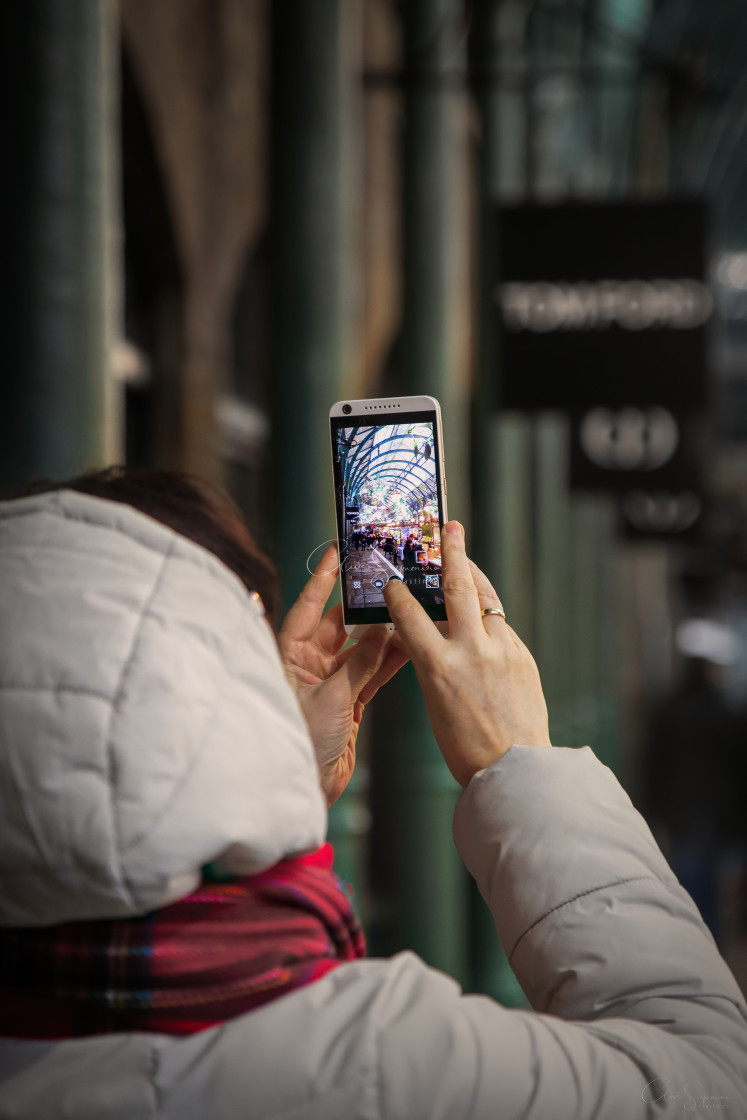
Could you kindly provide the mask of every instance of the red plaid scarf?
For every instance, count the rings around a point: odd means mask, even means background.
[[[341,963],[365,956],[364,938],[349,898],[332,870],[333,850],[328,844],[310,855],[287,860],[258,875],[217,883],[204,882],[198,890],[177,903],[139,918],[68,923],[52,928],[0,929],[0,1035],[17,1038],[58,1039],[122,1031],[152,1031],[184,1035],[219,1024],[316,980]]]

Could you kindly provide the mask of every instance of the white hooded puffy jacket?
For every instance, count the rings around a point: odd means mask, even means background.
[[[133,1033],[47,1043],[0,1039],[0,1120],[520,1120],[619,1120],[720,1112],[733,1120],[747,1115],[747,1008],[688,895],[677,884],[644,823],[615,779],[590,751],[516,747],[473,779],[458,803],[454,828],[457,846],[494,915],[500,938],[535,1011],[510,1011],[484,996],[462,996],[455,982],[410,955],[344,964],[320,981],[216,1028],[185,1038]],[[66,490],[0,505],[0,925],[20,926],[145,913],[191,892],[208,861],[245,874],[322,843],[326,821],[312,745],[265,619],[236,577],[207,552],[131,508]]]

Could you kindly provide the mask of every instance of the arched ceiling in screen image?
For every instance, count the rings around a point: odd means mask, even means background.
[[[359,507],[361,522],[407,521],[415,517],[428,505],[437,501],[435,455],[432,424],[428,423],[403,423],[341,429],[338,435],[338,453],[341,464],[346,505]]]

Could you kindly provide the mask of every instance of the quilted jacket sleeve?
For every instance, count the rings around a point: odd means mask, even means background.
[[[382,1064],[390,1096],[383,1113],[389,1118],[437,1117],[476,1120],[620,1120],[652,1116],[712,1115],[747,1116],[747,1010],[739,990],[689,896],[677,883],[645,824],[611,772],[588,750],[513,747],[497,764],[475,776],[459,802],[455,817],[456,844],[493,914],[500,939],[535,1012],[511,1011],[484,997],[462,996],[424,981],[422,991],[382,1032]]]

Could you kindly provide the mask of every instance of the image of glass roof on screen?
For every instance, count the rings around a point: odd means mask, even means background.
[[[345,428],[338,430],[337,447],[342,473],[346,505],[359,508],[361,521],[406,520],[437,499],[435,457],[432,423],[406,423]]]

